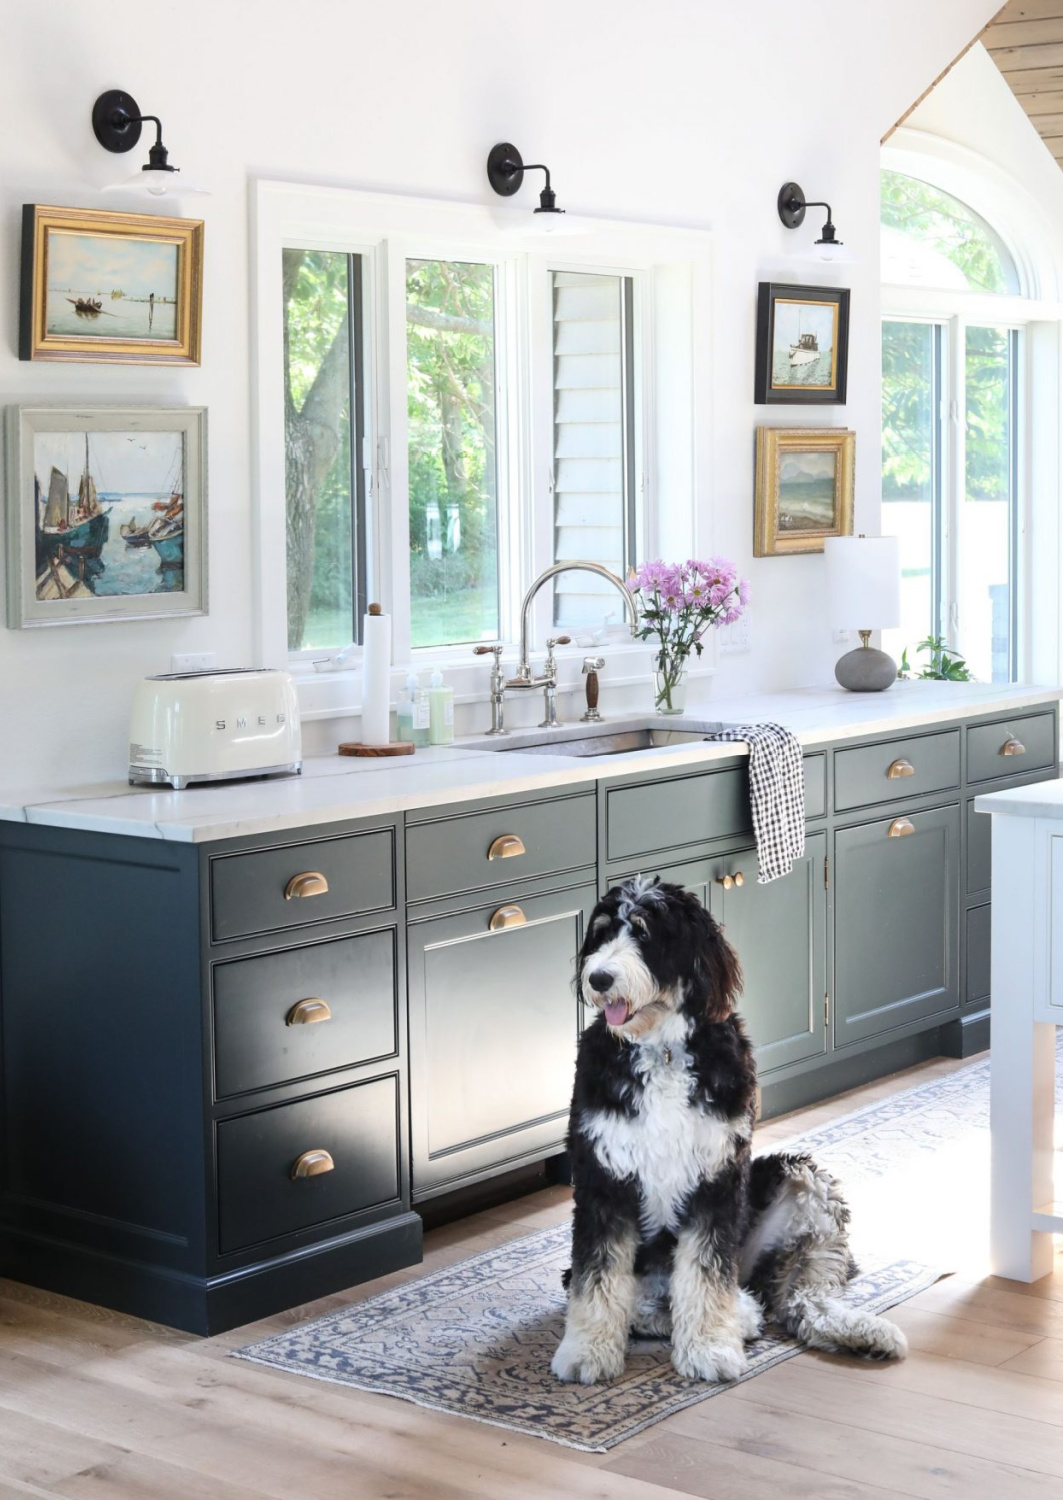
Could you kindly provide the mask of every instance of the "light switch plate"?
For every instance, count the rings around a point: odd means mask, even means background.
[[[200,652],[198,653],[180,653],[171,655],[171,673],[184,673],[213,670],[216,665],[216,652]]]
[[[835,644],[849,644],[852,639],[852,631],[844,629],[834,629],[832,635],[832,639]]]
[[[719,629],[719,648],[722,655],[747,653],[751,651],[751,634],[750,611],[748,607],[736,621]]]

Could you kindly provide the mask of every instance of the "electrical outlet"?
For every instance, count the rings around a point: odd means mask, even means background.
[[[751,652],[751,633],[750,612],[747,607],[738,620],[729,625],[721,627],[719,635],[720,654],[739,654]]]
[[[171,659],[171,673],[187,673],[213,670],[216,665],[216,653],[212,652],[172,654]]]
[[[832,639],[835,644],[847,644],[851,642],[852,638],[852,631],[844,629],[834,629]]]

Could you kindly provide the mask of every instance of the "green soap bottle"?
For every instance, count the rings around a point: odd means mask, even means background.
[[[431,682],[428,692],[430,721],[429,734],[429,742],[433,745],[443,745],[452,743],[454,739],[454,695],[453,688],[444,684],[441,672],[437,669],[432,672]]]

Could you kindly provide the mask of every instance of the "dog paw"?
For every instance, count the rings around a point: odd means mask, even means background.
[[[868,1334],[867,1347],[862,1351],[867,1358],[884,1361],[889,1360],[903,1360],[908,1354],[908,1342],[902,1330],[888,1319],[876,1317]]]
[[[740,1289],[737,1296],[736,1307],[736,1325],[742,1340],[747,1342],[756,1339],[762,1332],[764,1320],[763,1308],[756,1297],[750,1292],[744,1289]]]
[[[568,1383],[594,1384],[619,1378],[623,1371],[626,1351],[603,1345],[592,1345],[583,1340],[565,1335],[551,1362],[551,1370],[560,1381]]]
[[[743,1350],[730,1344],[707,1343],[672,1349],[672,1363],[679,1374],[689,1379],[698,1379],[713,1383],[733,1381],[741,1377],[748,1369],[748,1361]]]

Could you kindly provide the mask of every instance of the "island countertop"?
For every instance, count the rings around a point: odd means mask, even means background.
[[[592,786],[599,780],[646,771],[671,771],[747,754],[744,743],[700,741],[595,758],[522,753],[520,745],[543,740],[543,730],[516,730],[505,741],[512,748],[500,753],[489,739],[474,737],[398,759],[357,760],[334,756],[308,758],[300,776],[200,785],[180,792],[130,786],[124,781],[79,786],[0,790],[0,820],[195,844],[567,786]],[[619,730],[652,723],[663,729],[732,727],[768,721],[791,727],[803,747],[916,729],[930,725],[1024,710],[1062,698],[1063,687],[902,681],[884,693],[855,694],[836,687],[803,688],[737,698],[696,697],[684,716],[606,715],[608,729]],[[1018,799],[1014,811],[1044,802],[1055,782],[993,795],[1001,799]],[[980,810],[1005,811],[982,796],[976,803]],[[571,724],[559,733],[577,734],[582,726]]]

